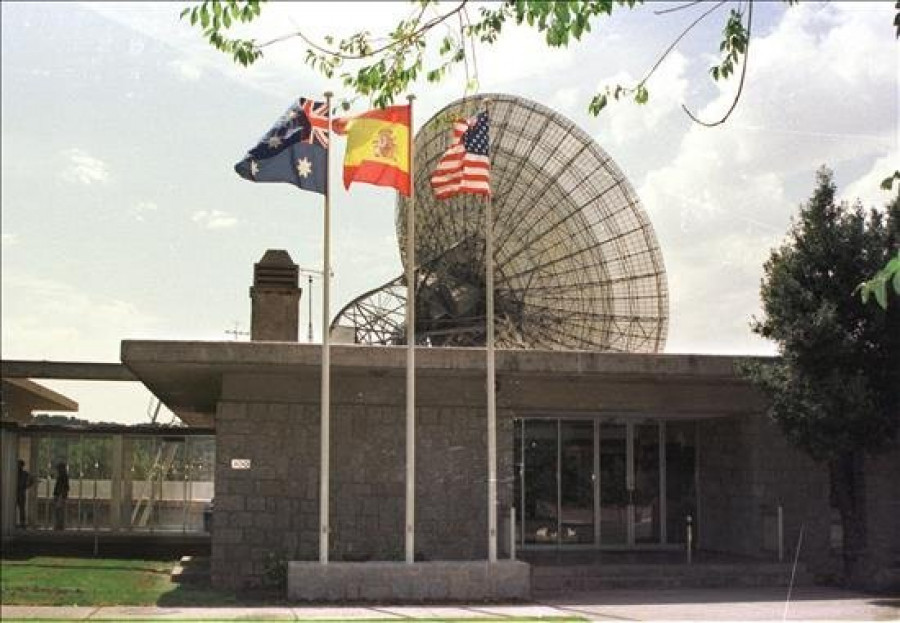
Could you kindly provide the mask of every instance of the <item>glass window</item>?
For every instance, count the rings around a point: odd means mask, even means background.
[[[659,425],[653,422],[652,424],[635,424],[634,429],[634,533],[635,543],[660,543],[660,482]]]

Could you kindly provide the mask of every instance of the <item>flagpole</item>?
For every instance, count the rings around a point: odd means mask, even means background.
[[[407,297],[406,316],[407,365],[406,376],[406,506],[405,563],[413,563],[415,550],[415,284],[415,206],[413,104],[415,96],[411,94],[407,98],[409,102],[409,127],[408,134],[410,194],[407,210],[406,265]]]
[[[494,272],[492,196],[489,192],[486,197],[485,222],[485,246],[486,284],[487,378],[486,382],[487,392],[488,462],[488,560],[492,563],[497,561],[497,468],[496,445],[496,405],[495,382],[494,323]],[[484,101],[486,112],[489,106],[489,99]]]
[[[323,240],[323,287],[321,368],[321,425],[319,514],[320,520],[320,563],[327,564],[329,552],[329,511],[330,449],[330,358],[329,335],[330,277],[330,173],[331,147],[330,143],[331,127],[331,105],[332,91],[325,91],[326,107],[328,118],[328,149],[326,155]]]

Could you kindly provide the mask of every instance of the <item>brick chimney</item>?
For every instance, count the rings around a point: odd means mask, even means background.
[[[298,286],[298,267],[285,250],[271,250],[266,251],[261,260],[254,265],[254,276],[253,285],[250,289],[250,297],[252,301],[251,341],[281,341],[298,342],[299,303],[302,291]]]

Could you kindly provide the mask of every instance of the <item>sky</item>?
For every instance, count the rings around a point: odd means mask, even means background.
[[[286,249],[302,268],[322,269],[322,200],[286,184],[252,184],[236,176],[232,167],[298,96],[349,95],[338,79],[327,80],[303,64],[303,42],[294,38],[268,48],[263,60],[246,69],[212,48],[177,15],[186,3],[100,3],[2,2],[2,358],[117,362],[122,339],[231,340],[228,330],[249,331],[251,269],[268,248]],[[684,39],[651,78],[649,104],[615,103],[595,118],[586,112],[592,94],[609,83],[638,80],[704,6],[657,14],[671,4],[655,3],[605,18],[579,43],[551,50],[528,28],[505,28],[499,44],[476,48],[479,91],[511,93],[545,104],[577,123],[613,158],[635,187],[658,237],[667,272],[670,300],[670,323],[666,353],[774,354],[775,347],[750,332],[751,317],[760,315],[759,290],[763,262],[784,237],[792,217],[813,190],[815,171],[823,164],[833,169],[841,197],[879,208],[890,198],[878,185],[898,164],[898,46],[893,31],[894,3],[757,2],[746,84],[739,106],[725,125],[710,129],[693,123],[682,111],[682,103],[704,119],[714,119],[730,105],[737,80],[720,85],[709,78],[728,6],[714,13]],[[332,314],[355,297],[402,272],[394,227],[394,191],[359,184],[344,192],[334,166],[332,186]],[[264,7],[262,19],[244,28],[260,41],[299,30],[319,42],[327,34],[346,35],[363,28],[381,34],[411,10],[406,3],[281,3]],[[149,393],[138,384],[44,381],[80,403],[80,418],[131,423],[146,421]],[[459,70],[440,85],[416,84],[415,127],[464,93],[466,78]],[[320,340],[320,284],[313,282],[315,342]],[[300,336],[306,339],[308,293],[304,283]]]

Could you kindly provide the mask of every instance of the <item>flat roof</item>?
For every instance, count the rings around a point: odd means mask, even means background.
[[[36,410],[74,412],[78,410],[77,402],[55,391],[28,379],[22,378],[2,378],[2,393],[5,411],[14,420],[22,422],[29,420],[32,411]]]
[[[575,351],[496,350],[498,408],[509,408],[525,415],[596,412],[648,413],[689,417],[709,417],[759,411],[764,404],[763,399],[738,372],[738,361],[761,358],[708,355],[609,353]],[[317,401],[321,359],[321,345],[275,342],[140,341],[122,341],[121,360],[170,410],[191,425],[212,426],[217,403],[223,396],[223,378],[241,377],[259,385],[262,379],[280,377],[303,383],[313,396],[305,402]],[[437,400],[453,400],[455,404],[478,405],[482,395],[487,356],[483,348],[416,347],[417,398],[423,407]],[[340,403],[340,389],[365,389],[371,400],[389,400],[383,395],[374,397],[379,385],[395,387],[405,376],[407,347],[334,345],[329,349],[334,401]],[[448,382],[468,383],[471,392],[449,390]],[[397,390],[389,398],[397,400]]]
[[[1,360],[0,365],[0,375],[4,378],[35,378],[69,380],[130,381],[138,380],[127,368],[120,363],[114,362],[69,362],[38,360]]]

